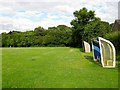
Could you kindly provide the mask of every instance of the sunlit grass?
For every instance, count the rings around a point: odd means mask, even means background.
[[[3,88],[117,88],[118,86],[118,68],[112,69],[107,69],[103,68],[98,64],[94,62],[92,57],[92,53],[83,53],[80,48],[60,47],[39,47],[35,48],[3,48],[2,50],[3,54],[2,59],[2,75],[3,83],[2,81]]]
[[[2,48],[0,48],[0,89],[2,89]]]

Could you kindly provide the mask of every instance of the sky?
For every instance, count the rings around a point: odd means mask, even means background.
[[[106,21],[110,23],[112,23],[116,20],[114,19],[118,19],[118,4],[119,0],[81,0],[0,0],[0,33],[4,32],[15,31],[25,31],[34,30],[35,27],[41,26],[46,29],[49,27],[51,27],[61,25],[66,25],[71,27],[70,22],[75,18],[73,14],[74,11],[82,9],[84,7],[85,7],[89,10],[94,10],[96,15],[96,17],[100,17],[102,19],[100,20]]]

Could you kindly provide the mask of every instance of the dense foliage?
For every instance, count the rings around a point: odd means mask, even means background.
[[[71,23],[73,30],[72,38],[75,46],[81,46],[82,44],[82,42],[83,40],[88,42],[90,43],[92,39],[97,37],[99,36],[103,37],[106,33],[110,32],[110,26],[108,22],[101,21],[100,18],[95,17],[95,12],[90,10],[89,12],[86,8],[83,8],[78,11],[76,11],[73,13],[75,17],[75,19],[71,21]]]
[[[90,10],[89,12],[86,8],[83,8],[78,11],[76,11],[73,13],[75,17],[75,19],[70,22],[72,26],[73,27],[69,27],[65,25],[59,25],[56,27],[48,27],[48,29],[47,30],[40,26],[35,28],[34,30],[24,32],[12,31],[8,32],[10,33],[2,33],[2,47],[22,47],[39,46],[69,46],[80,47],[82,46],[82,42],[83,40],[88,42],[90,43],[92,39],[97,37],[100,36],[102,37],[107,33],[111,31],[111,26],[112,24],[107,23],[109,22],[101,21],[101,19],[97,17],[95,17],[95,11]]]
[[[120,40],[119,37],[120,39],[120,32],[112,32],[107,34],[103,37],[109,40],[114,44],[116,51],[116,60],[120,61]],[[120,66],[120,62],[119,63],[118,65]]]
[[[32,31],[22,32],[13,31],[8,33],[2,33],[2,47],[23,47],[38,46],[69,46],[70,44],[70,43],[72,32],[71,28],[64,25],[60,25],[56,27],[52,27],[48,28],[48,30],[43,29],[45,28],[40,27],[40,26],[36,28]]]
[[[119,40],[120,36],[120,32],[112,32],[107,34],[103,37],[111,41],[114,45],[117,51],[117,53],[119,53],[120,55],[120,38]]]

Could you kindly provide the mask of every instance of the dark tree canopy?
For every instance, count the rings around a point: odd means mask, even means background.
[[[40,26],[35,28],[33,31],[20,32],[16,31],[11,31],[8,33],[2,33],[2,46],[5,47],[23,47],[38,46],[70,46],[71,42],[71,38],[72,32],[71,28],[65,25],[60,25],[56,27],[49,27],[48,30],[45,29]]]
[[[73,13],[75,17],[75,19],[71,21],[71,23],[73,30],[72,35],[72,39],[74,46],[80,47],[81,45],[82,47],[82,41],[84,40],[90,42],[92,38],[99,37],[97,36],[102,36],[108,32],[110,31],[109,23],[108,22],[104,22],[99,19],[101,18],[95,17],[95,11],[90,10],[89,12],[86,8],[83,8],[78,11],[76,11]]]
[[[40,26],[36,28],[35,27],[34,31],[37,36],[39,35],[43,36],[45,34],[43,32],[46,30],[42,27]]]

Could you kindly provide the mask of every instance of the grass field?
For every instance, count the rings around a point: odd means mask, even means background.
[[[80,48],[60,47],[38,47],[33,48],[3,48],[2,51],[2,87],[5,88],[117,88],[118,86],[118,68],[112,69],[101,68],[100,64],[96,64],[93,60],[92,55],[92,53],[83,53]]]
[[[2,48],[0,48],[0,89],[2,89]]]

